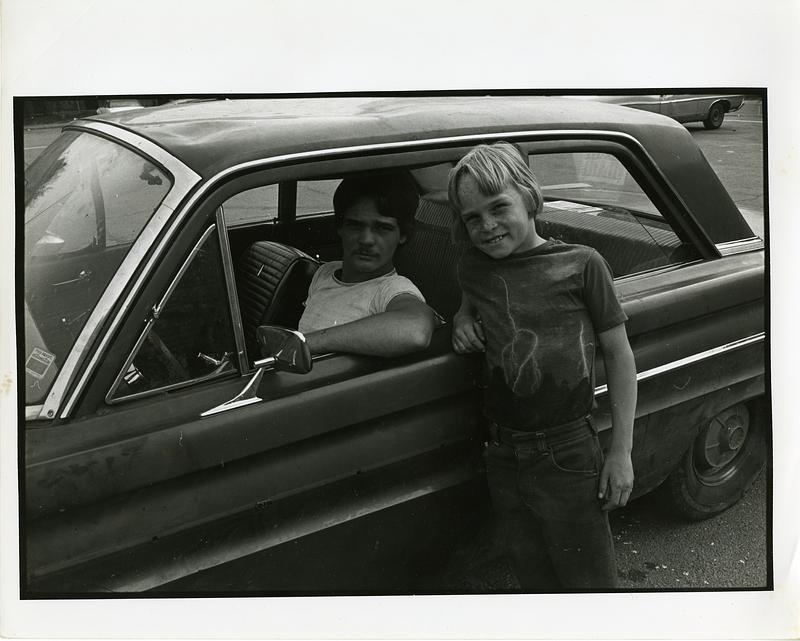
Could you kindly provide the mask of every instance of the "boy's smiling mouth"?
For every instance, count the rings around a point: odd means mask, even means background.
[[[503,240],[507,235],[508,234],[499,234],[501,235],[494,236],[490,238],[483,241],[484,244],[491,245],[497,244]]]

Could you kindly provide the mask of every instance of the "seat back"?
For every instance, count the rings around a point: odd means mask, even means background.
[[[443,191],[426,194],[422,197],[416,214],[414,231],[407,243],[399,249],[395,255],[394,262],[397,271],[408,278],[419,288],[429,305],[449,322],[460,305],[460,291],[457,280],[456,264],[465,246],[452,243],[452,228],[453,214],[447,199],[447,193]]]
[[[270,241],[258,241],[247,248],[238,259],[235,270],[237,289],[248,352],[258,357],[259,353],[256,338],[256,330],[259,325],[276,325],[296,329],[301,316],[311,280],[320,262],[298,249]]]

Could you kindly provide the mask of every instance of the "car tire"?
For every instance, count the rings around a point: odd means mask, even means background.
[[[677,469],[672,472],[665,482],[665,497],[672,511],[693,520],[700,520],[716,515],[736,503],[747,490],[764,467],[766,459],[766,438],[764,403],[756,401],[748,404],[740,403],[726,409],[715,416],[699,430],[698,435],[683,457]]]
[[[706,129],[717,129],[722,125],[726,111],[723,104],[718,102],[712,105],[706,117],[703,121],[703,124]]]

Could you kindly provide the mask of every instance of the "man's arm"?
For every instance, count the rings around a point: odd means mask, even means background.
[[[398,294],[388,304],[385,312],[340,325],[334,326],[306,334],[305,338],[313,354],[340,352],[382,356],[397,356],[423,350],[429,345],[433,331],[436,326],[436,315],[430,307],[411,294]]]
[[[632,351],[629,344],[624,324],[620,324],[597,335],[603,352],[612,412],[612,437],[600,478],[598,496],[606,499],[603,509],[609,509],[626,504],[632,490],[634,478],[631,457],[634,419],[637,394],[636,369]]]

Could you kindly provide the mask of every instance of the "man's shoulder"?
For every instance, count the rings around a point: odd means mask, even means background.
[[[321,277],[328,277],[332,278],[336,271],[342,268],[342,261],[337,260],[322,263],[317,271]]]

